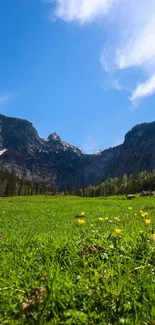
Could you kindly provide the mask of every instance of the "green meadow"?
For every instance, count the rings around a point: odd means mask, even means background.
[[[9,324],[59,325],[63,324],[74,325],[100,324],[107,325],[131,324],[140,325],[155,325],[155,197],[137,198],[131,201],[122,196],[105,198],[85,198],[58,196],[53,197],[41,196],[28,197],[0,198],[0,325]],[[80,216],[81,212],[85,212],[85,216]]]

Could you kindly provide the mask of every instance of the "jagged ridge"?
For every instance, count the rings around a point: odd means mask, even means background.
[[[118,177],[125,173],[138,173],[144,170],[151,170],[155,168],[155,122],[149,123],[144,123],[136,126],[125,135],[125,139],[123,144],[116,147],[105,150],[96,155],[88,155],[78,148],[63,141],[57,133],[50,134],[47,139],[40,138],[36,130],[30,122],[23,119],[7,117],[0,114],[0,168],[15,172],[17,176],[39,181],[43,182],[50,185],[55,184],[60,191],[66,187],[71,188],[85,187],[91,185],[98,185],[104,180],[109,177]]]

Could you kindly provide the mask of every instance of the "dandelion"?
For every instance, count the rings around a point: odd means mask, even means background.
[[[137,213],[135,213],[134,216],[137,216]]]
[[[151,219],[145,219],[145,224],[150,224],[151,223]]]
[[[145,230],[140,230],[139,232],[141,235],[144,231]]]
[[[105,220],[107,221],[108,219],[106,216]]]
[[[114,218],[114,219],[119,222],[120,222],[120,219],[117,217]]]
[[[128,207],[128,210],[132,210],[133,208],[132,207]]]
[[[94,227],[94,224],[90,224],[90,227]]]
[[[155,243],[155,234],[152,234],[151,237],[152,241],[154,241]]]
[[[148,216],[149,213],[145,212],[144,212],[142,213],[141,214],[142,217]]]
[[[3,211],[3,215],[4,214],[7,212]]]
[[[105,219],[101,217],[98,218],[99,221],[103,221]]]
[[[85,212],[82,211],[81,214],[82,218],[83,217],[85,216]]]
[[[119,235],[122,233],[122,229],[115,229],[115,233]]]
[[[113,221],[112,220],[108,220],[109,223],[113,223]]]
[[[78,223],[81,224],[85,224],[85,220],[78,219]]]
[[[142,215],[143,211],[144,210],[139,210],[139,214],[140,212]]]

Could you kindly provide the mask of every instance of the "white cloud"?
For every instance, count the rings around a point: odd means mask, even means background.
[[[119,69],[123,69],[128,68],[134,66],[142,66],[145,64],[147,65],[150,61],[155,60],[155,2],[151,0],[143,1],[136,0],[132,2],[136,3],[134,6],[129,4],[127,7],[129,14],[129,20],[126,22],[126,26],[121,26],[125,28],[127,37],[123,37],[121,41],[123,43],[117,46],[116,55],[115,62]]]
[[[53,1],[56,5],[55,14],[58,18],[62,18],[63,20],[70,21],[76,20],[81,22],[83,23],[87,22],[91,22],[95,20],[97,18],[107,14],[115,3],[116,3],[120,0],[55,0]]]
[[[56,18],[59,18],[69,22],[72,21],[77,21],[80,23],[90,23],[102,19],[104,25],[103,26],[107,40],[105,43],[101,56],[101,63],[106,73],[109,74],[111,79],[114,78],[112,85],[115,83],[116,78],[115,74],[117,73],[117,80],[119,72],[121,76],[121,71],[128,76],[128,69],[139,69],[139,75],[137,72],[134,79],[132,77],[132,92],[131,99],[133,103],[138,98],[148,96],[154,93],[155,56],[155,0],[46,0],[54,4],[54,9],[53,13]],[[116,88],[120,89],[119,85],[116,83]],[[124,89],[128,86],[124,84]],[[142,74],[143,76],[143,80],[141,80]],[[119,78],[121,85],[123,84]],[[138,82],[140,86],[136,86]],[[106,18],[106,25],[104,23]]]
[[[147,81],[143,83],[138,85],[137,87],[133,92],[130,98],[131,102],[132,100],[133,106],[136,106],[138,101],[143,98],[154,94],[155,92],[155,73],[151,78],[147,79]]]
[[[122,71],[127,75],[129,69],[136,68],[136,75],[132,77],[132,88],[133,90],[130,99],[135,108],[138,104],[140,99],[155,93],[154,84],[155,86],[155,78],[153,74],[155,73],[155,31],[155,1],[149,0],[134,0],[128,1],[124,0],[124,4],[120,3],[118,9],[120,12],[118,19],[115,14],[115,29],[119,30],[119,36],[117,39],[117,46],[111,51],[109,56],[108,48],[105,48],[102,54],[103,67],[106,67],[106,71],[110,72],[111,70],[117,72]],[[141,77],[143,74],[143,81],[141,81]],[[137,82],[140,85],[136,86]]]

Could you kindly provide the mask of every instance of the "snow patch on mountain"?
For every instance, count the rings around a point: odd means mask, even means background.
[[[0,155],[2,155],[9,149],[2,149],[4,150],[0,150]]]

